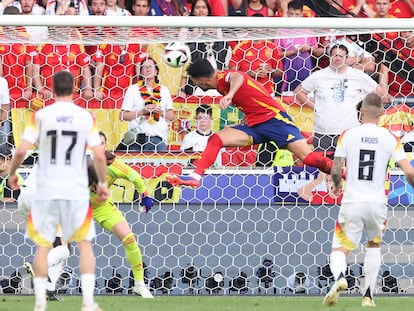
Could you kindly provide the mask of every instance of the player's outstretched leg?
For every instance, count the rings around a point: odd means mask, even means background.
[[[122,237],[122,242],[124,246],[127,259],[131,267],[135,282],[134,281],[134,286],[133,291],[135,294],[139,295],[143,298],[150,299],[154,297],[150,292],[144,281],[143,265],[141,252],[136,240],[132,232],[129,232],[123,239]],[[123,222],[128,228],[130,230],[129,226],[124,222]],[[117,225],[119,226],[123,224],[122,223]]]
[[[167,181],[174,186],[181,186],[193,188],[198,188],[200,184],[200,180],[205,171],[213,165],[221,148],[224,146],[221,137],[217,134],[213,134],[209,139],[206,147],[202,154],[200,159],[197,163],[196,170],[195,168],[194,172],[188,175],[168,175],[166,178]]]
[[[340,276],[340,277],[334,284],[323,300],[323,304],[327,306],[332,306],[336,305],[340,294],[348,289],[348,284],[345,278],[346,277]]]
[[[176,186],[182,186],[192,188],[198,188],[200,184],[200,180],[201,176],[197,177],[190,174],[191,175],[167,175],[166,179],[171,185]]]

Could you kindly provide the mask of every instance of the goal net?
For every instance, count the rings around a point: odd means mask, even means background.
[[[53,72],[69,69],[76,76],[77,90],[73,101],[96,114],[100,129],[108,136],[108,149],[142,175],[147,183],[149,194],[158,202],[148,215],[139,213],[135,190],[130,182],[119,179],[111,189],[112,198],[124,214],[138,241],[146,267],[145,278],[154,293],[179,295],[240,294],[254,295],[325,294],[333,281],[328,265],[332,234],[341,198],[333,199],[329,194],[329,178],[302,164],[290,153],[271,143],[223,150],[196,190],[173,187],[165,179],[166,173],[190,173],[200,156],[196,140],[190,149],[181,150],[185,134],[199,129],[203,116],[197,115],[197,107],[212,106],[211,127],[214,132],[242,121],[243,113],[234,108],[218,109],[220,95],[213,90],[205,92],[195,87],[186,75],[187,64],[176,69],[167,65],[163,58],[165,43],[182,41],[190,48],[192,60],[206,57],[220,70],[233,68],[244,71],[255,71],[259,63],[268,62],[273,66],[266,81],[276,101],[285,107],[311,145],[313,140],[313,111],[296,100],[293,95],[294,88],[313,72],[329,66],[329,51],[334,44],[341,43],[349,48],[349,64],[377,81],[385,77],[388,90],[384,97],[385,109],[381,123],[403,139],[411,153],[409,134],[413,130],[414,56],[408,42],[413,35],[412,19],[389,20],[332,18],[193,18],[113,17],[109,18],[69,16],[4,16],[0,19],[0,72],[7,82],[10,98],[10,111],[1,128],[0,142],[14,148],[18,145],[27,119],[38,109],[53,102],[46,94]],[[382,247],[382,264],[376,293],[414,293],[412,260],[414,255],[412,228],[414,214],[410,209],[414,195],[398,167],[391,165],[387,189],[389,196],[389,217]],[[145,152],[131,148],[126,138],[131,132],[131,124],[121,117],[128,86],[139,83],[139,65],[148,56],[157,64],[159,83],[169,89],[174,115],[166,124],[166,150]],[[24,236],[25,220],[11,200],[5,200],[0,216],[1,224],[0,279],[4,293],[32,293],[32,287],[22,265],[33,260],[35,246]],[[102,294],[131,293],[130,267],[122,244],[115,236],[97,226],[97,237],[94,244],[97,267],[97,292]],[[61,293],[79,294],[78,251],[72,246],[72,252],[57,286]],[[350,293],[360,293],[363,289],[363,246],[348,257]],[[27,177],[33,163],[27,160],[20,173]],[[398,280],[395,285],[386,278],[388,272]],[[147,139],[150,134],[141,133],[136,139]],[[3,96],[2,110],[9,105]]]

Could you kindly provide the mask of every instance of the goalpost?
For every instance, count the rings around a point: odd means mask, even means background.
[[[192,164],[200,155],[180,153],[179,148],[185,133],[196,128],[195,109],[201,104],[213,104],[213,131],[242,120],[242,113],[231,108],[221,111],[217,108],[218,96],[208,94],[178,97],[186,67],[174,68],[168,66],[162,61],[163,44],[174,41],[184,41],[203,55],[205,42],[226,42],[221,48],[226,52],[245,40],[268,40],[305,37],[317,37],[321,46],[336,36],[356,35],[362,47],[370,48],[373,55],[381,54],[389,69],[396,71],[389,84],[413,83],[414,70],[409,61],[394,51],[393,41],[388,45],[368,45],[376,40],[374,33],[396,33],[414,30],[413,19],[289,18],[223,17],[140,17],[22,16],[2,15],[0,21],[0,60],[4,60],[6,48],[15,45],[49,44],[59,46],[79,44],[89,47],[101,44],[116,45],[141,44],[149,55],[159,64],[161,83],[168,86],[173,97],[176,119],[170,123],[169,145],[171,151],[165,154],[115,153],[125,162],[137,169],[147,181],[149,193],[159,202],[148,215],[139,214],[137,203],[132,203],[135,194],[130,183],[119,181],[112,191],[113,197],[124,213],[139,243],[147,269],[147,281],[156,294],[192,295],[225,294],[276,295],[290,294],[288,278],[301,271],[312,280],[306,292],[310,294],[325,294],[331,278],[327,274],[326,265],[329,258],[331,237],[338,210],[336,201],[329,198],[328,187],[324,181],[318,182],[316,171],[278,158],[277,166],[272,166],[273,160],[259,158],[257,148],[225,150],[219,163],[206,174],[200,188],[196,190],[174,188],[165,181],[165,173],[189,172]],[[381,272],[390,271],[399,281],[398,293],[414,293],[414,270],[411,265],[414,253],[412,244],[414,213],[410,208],[414,200],[414,191],[408,187],[398,168],[391,168],[389,187],[389,218],[382,248],[383,260]],[[19,293],[32,293],[31,286],[22,267],[24,262],[33,260],[34,244],[24,238],[25,221],[12,203],[4,203],[0,212],[1,230],[0,278],[6,278],[17,270],[23,277]],[[117,273],[121,275],[121,293],[128,293],[130,269],[121,243],[112,235],[97,227],[97,236],[94,247],[97,260],[98,293],[106,294],[106,281]],[[115,150],[128,128],[127,124],[119,120],[119,111],[123,100],[108,89],[104,100],[77,98],[77,103],[96,113],[101,130],[107,134],[109,149]],[[412,118],[410,97],[394,95],[394,103],[386,109],[382,123],[399,136],[409,131]],[[31,103],[23,99],[17,85],[9,85],[11,92],[11,107],[10,122],[14,144],[18,144],[26,120],[33,113]],[[297,105],[289,94],[281,92],[275,98],[286,107],[306,137],[312,134],[312,111]],[[362,283],[363,248],[359,248],[348,259],[349,267],[356,279],[355,294]],[[19,35],[19,26],[48,27],[48,37],[40,42],[34,42],[29,37]],[[77,252],[75,248],[67,264],[75,281],[78,273]],[[207,30],[196,36],[183,36],[182,28]],[[68,293],[79,294],[79,288],[76,282],[65,284]],[[217,65],[225,69],[229,67],[229,53]],[[10,74],[12,66],[3,68],[3,74]],[[381,277],[376,292],[383,293]],[[313,58],[319,65],[326,55]],[[272,150],[272,156],[286,157]],[[95,71],[93,60],[89,65]],[[31,170],[28,165],[24,172]]]

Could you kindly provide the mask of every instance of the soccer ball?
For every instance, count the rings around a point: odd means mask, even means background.
[[[181,42],[173,42],[169,43],[165,46],[163,58],[166,63],[170,66],[175,68],[180,67],[182,67],[190,58],[191,53],[189,47],[185,44]]]

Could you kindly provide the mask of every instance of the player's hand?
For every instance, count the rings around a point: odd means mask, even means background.
[[[100,90],[97,90],[95,93],[95,99],[98,100],[103,100],[105,96],[104,92]]]
[[[18,176],[15,174],[9,176],[7,181],[9,186],[12,190],[16,190],[20,188],[18,182]]]
[[[148,213],[154,205],[153,198],[150,197],[144,194],[143,195],[141,199],[139,210],[142,212]]]
[[[219,108],[222,109],[226,109],[230,104],[231,106],[232,100],[232,96],[231,96],[225,95],[227,96],[224,96],[220,99],[219,104]]]
[[[43,99],[46,100],[50,99],[52,97],[52,93],[50,89],[45,87],[42,87],[39,91],[39,92],[42,96]]]
[[[109,197],[109,188],[108,190],[107,186],[102,186],[98,185],[96,189],[97,199],[97,201],[102,202],[108,199]]]

